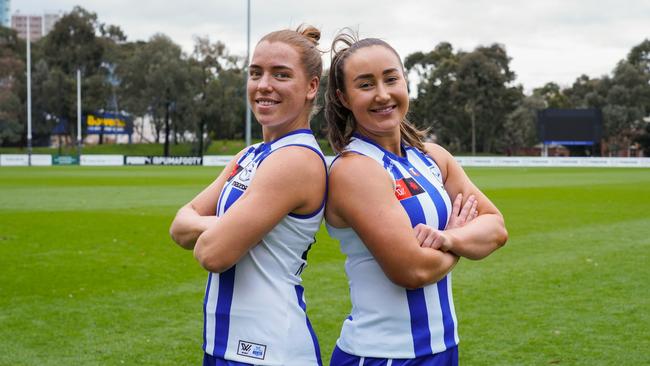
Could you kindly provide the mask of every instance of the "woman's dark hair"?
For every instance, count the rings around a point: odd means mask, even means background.
[[[343,105],[337,94],[337,90],[344,94],[345,90],[345,78],[344,69],[347,58],[359,49],[372,46],[382,46],[394,53],[399,61],[403,72],[404,68],[398,53],[385,41],[375,38],[368,38],[359,40],[357,35],[351,30],[346,28],[338,34],[332,42],[331,53],[331,64],[329,72],[327,89],[325,96],[326,103],[325,110],[325,116],[327,123],[327,135],[333,150],[340,153],[350,141],[352,135],[356,128],[356,121],[351,111]],[[422,141],[426,133],[418,129],[405,118],[400,125],[401,138],[407,144],[421,150],[425,149]]]

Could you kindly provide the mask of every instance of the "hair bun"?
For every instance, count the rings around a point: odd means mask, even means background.
[[[295,31],[305,37],[315,45],[318,45],[318,41],[320,40],[321,34],[320,30],[310,25],[301,24]]]

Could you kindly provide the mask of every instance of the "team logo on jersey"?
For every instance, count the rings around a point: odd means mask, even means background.
[[[430,169],[430,171],[434,177],[441,185],[443,184],[442,180],[442,176],[440,170],[436,168],[438,167],[432,166],[428,168]]]
[[[267,346],[265,345],[239,340],[237,350],[237,354],[242,356],[254,358],[262,360],[265,358],[266,348]]]
[[[425,192],[423,188],[412,178],[406,177],[408,178],[402,178],[395,181],[395,195],[398,200],[403,200],[411,197]]]
[[[250,180],[255,164],[252,162],[251,162],[244,168],[243,169],[239,175],[239,179],[242,181],[246,181]]]

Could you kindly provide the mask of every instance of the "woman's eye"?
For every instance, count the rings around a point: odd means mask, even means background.
[[[279,72],[274,74],[274,77],[281,79],[289,78],[289,74],[288,73],[280,72]]]

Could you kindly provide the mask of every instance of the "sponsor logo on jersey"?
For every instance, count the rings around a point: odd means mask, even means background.
[[[238,344],[237,353],[238,355],[264,360],[267,346],[265,345],[255,343],[246,341],[239,340]]]
[[[402,178],[395,181],[395,195],[400,201],[411,197],[425,192],[423,188],[412,178],[406,177],[408,178]]]
[[[236,180],[232,182],[232,186],[239,189],[243,191],[246,190],[248,186]]]

